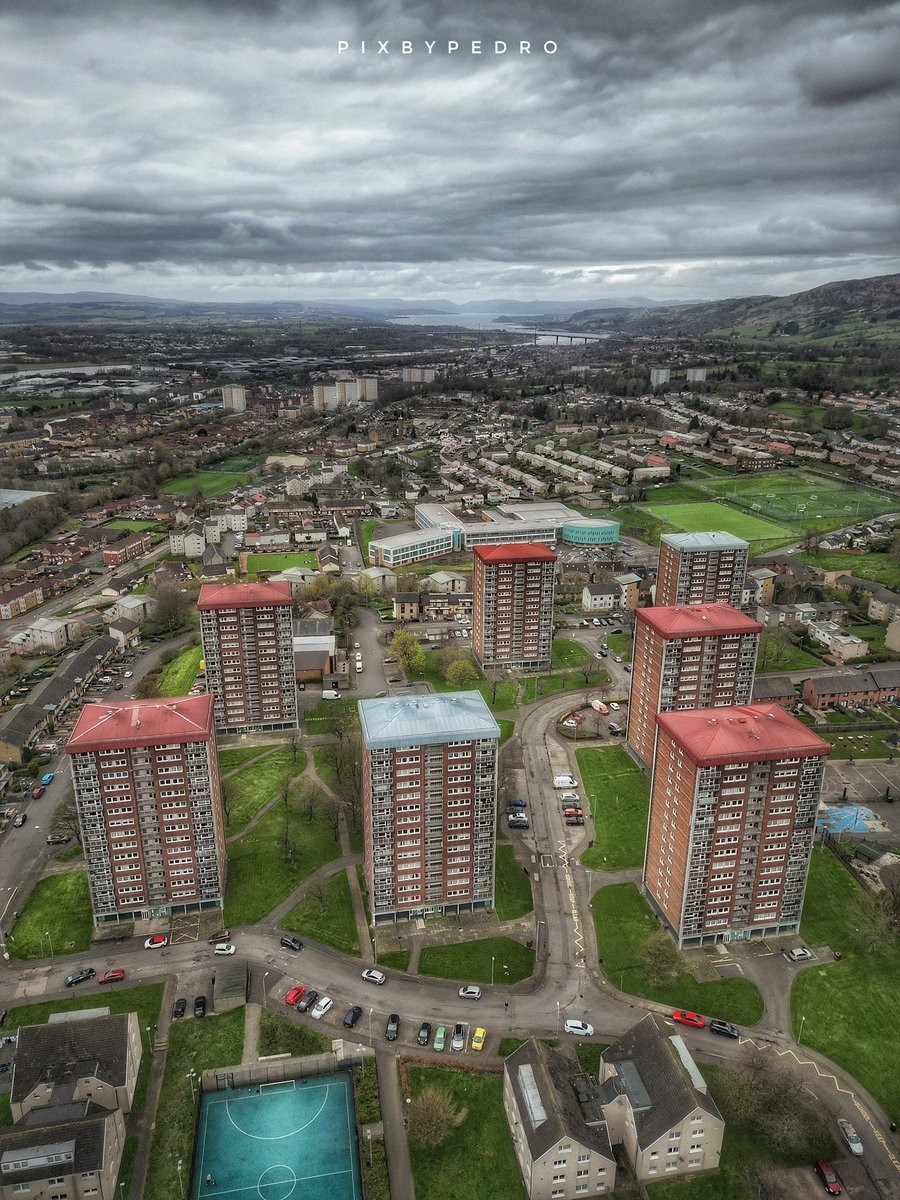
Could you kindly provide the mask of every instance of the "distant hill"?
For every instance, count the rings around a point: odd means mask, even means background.
[[[566,326],[587,331],[614,331],[675,336],[682,334],[736,336],[756,340],[785,335],[810,340],[865,336],[874,339],[900,333],[900,273],[857,280],[837,281],[788,296],[755,296],[659,309],[583,309],[573,315]]]

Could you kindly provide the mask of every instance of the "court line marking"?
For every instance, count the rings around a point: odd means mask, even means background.
[[[226,1197],[252,1191],[258,1193],[259,1185],[258,1181],[252,1185],[224,1190],[208,1190],[203,1194],[207,1196]],[[352,1172],[352,1167],[347,1169],[307,1176],[296,1177],[296,1183],[302,1184],[310,1180],[341,1176]],[[274,1187],[279,1185],[275,1183],[262,1185],[266,1187]]]
[[[242,1128],[231,1115],[230,1106],[231,1101],[225,1100],[225,1110],[229,1120],[236,1131],[245,1136],[254,1140],[273,1141],[293,1136],[308,1129],[319,1117],[324,1110],[328,1100],[330,1085],[325,1086],[325,1095],[318,1110],[306,1123],[284,1133],[271,1136],[253,1134]]]

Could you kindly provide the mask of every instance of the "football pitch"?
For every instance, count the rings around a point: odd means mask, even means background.
[[[249,572],[272,571],[282,571],[288,568],[295,567],[305,568],[311,570],[318,570],[318,561],[316,555],[310,552],[286,553],[272,553],[252,554],[248,556],[247,567]]]
[[[725,531],[750,542],[782,538],[789,540],[796,536],[791,528],[752,514],[747,513],[716,502],[661,504],[641,504],[636,507],[660,521],[669,523],[686,532]]]
[[[848,524],[890,511],[896,506],[889,496],[850,484],[796,472],[780,472],[740,478],[704,481],[704,489],[753,511],[778,519],[800,524],[809,520],[838,518]]]

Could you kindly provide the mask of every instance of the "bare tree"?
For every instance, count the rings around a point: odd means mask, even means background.
[[[498,669],[490,669],[484,672],[486,681],[491,689],[491,705],[496,704],[497,696],[497,692],[500,685],[508,679],[508,672]]]
[[[323,792],[319,810],[320,816],[327,828],[331,830],[334,842],[339,839],[341,811],[341,803],[338,797]]]
[[[81,830],[74,793],[70,790],[65,798],[53,813],[50,824],[50,829],[53,834],[65,835],[74,838],[80,845],[82,841]]]
[[[670,936],[662,930],[655,930],[645,942],[642,956],[644,969],[653,984],[661,984],[677,976],[679,965],[679,957],[677,949]]]
[[[449,1093],[443,1089],[432,1085],[426,1085],[411,1101],[408,1106],[409,1114],[409,1134],[412,1141],[424,1147],[434,1148],[443,1143],[460,1120],[461,1115]]]
[[[290,744],[292,765],[296,766],[298,761],[299,756],[302,750],[302,736],[299,729],[292,732]]]

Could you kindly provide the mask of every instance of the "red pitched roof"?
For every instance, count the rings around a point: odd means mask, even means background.
[[[213,696],[206,693],[193,697],[139,700],[117,703],[85,705],[66,745],[66,751],[70,754],[116,747],[153,745],[163,743],[186,743],[210,740],[213,730]]]
[[[635,615],[637,620],[645,623],[663,637],[676,639],[700,636],[704,634],[744,634],[762,631],[761,624],[732,606],[724,603],[675,606],[666,606],[637,609]]]
[[[515,544],[474,546],[473,551],[474,555],[485,563],[498,563],[532,561],[556,561],[556,556],[548,547],[541,543]]]
[[[201,588],[198,601],[198,610],[263,607],[291,605],[292,601],[291,586],[288,581],[267,581],[269,582],[239,583],[222,585],[204,584]]]
[[[764,703],[739,706],[725,706],[701,710],[662,713],[656,716],[656,722],[685,752],[697,766],[710,766],[749,761],[761,762],[785,758],[824,756],[831,753],[831,746],[779,705]]]

